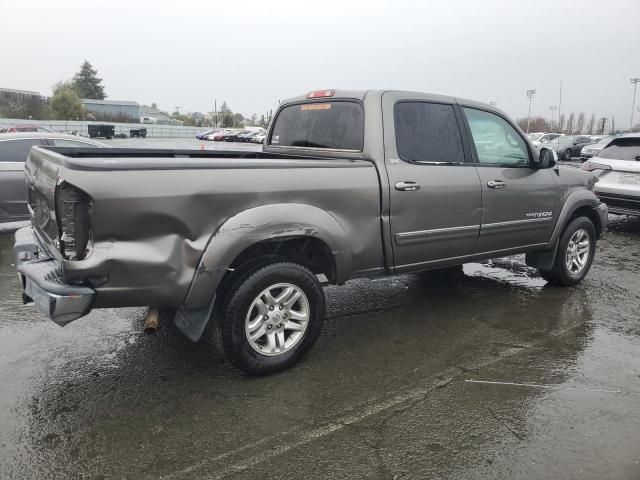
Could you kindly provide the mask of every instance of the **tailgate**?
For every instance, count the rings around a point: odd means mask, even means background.
[[[25,166],[25,172],[28,190],[27,197],[31,222],[45,246],[52,250],[59,250],[55,244],[58,240],[58,228],[56,223],[55,192],[61,165],[57,154],[40,147],[33,147],[27,159]]]
[[[33,147],[26,162],[25,169],[28,191],[27,199],[32,223],[44,247],[60,260],[60,256],[67,260],[81,260],[86,256],[90,241],[90,216],[91,200],[84,192],[66,182],[63,177],[65,157],[56,152],[40,147]]]

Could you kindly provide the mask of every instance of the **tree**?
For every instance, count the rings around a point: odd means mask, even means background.
[[[615,117],[612,116],[611,118],[610,127],[610,133],[613,134],[615,133]]]
[[[584,112],[580,112],[577,119],[576,126],[576,133],[580,135],[583,131],[584,126],[585,122],[585,114]]]
[[[598,120],[598,124],[596,134],[603,135],[607,125],[608,121],[606,117],[602,117]]]
[[[152,102],[151,107],[152,108],[157,110],[158,108],[158,106],[156,102]]]
[[[527,117],[523,118],[517,119],[516,124],[525,132],[529,124],[529,132],[545,132],[549,130],[549,125],[547,120],[540,116],[536,116],[529,119]]]
[[[102,79],[97,77],[97,71],[86,59],[78,72],[74,75],[72,82],[72,87],[80,98],[104,100],[106,97],[104,90],[104,86],[101,85]]]
[[[574,124],[574,114],[575,113],[571,112],[567,121],[566,128],[567,132],[569,135],[573,134]]]
[[[558,124],[558,133],[563,133],[564,128],[565,124],[565,114],[561,114],[559,117]]]
[[[586,132],[586,134],[591,135],[592,135],[594,130],[595,124],[595,114],[592,113],[592,115],[587,125]]]
[[[79,97],[73,88],[67,83],[63,84],[59,84],[54,90],[54,94],[50,100],[50,106],[55,118],[62,120],[80,120],[84,118],[85,114],[85,109],[81,102]]]

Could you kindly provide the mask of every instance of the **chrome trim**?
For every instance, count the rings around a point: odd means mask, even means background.
[[[454,227],[397,233],[395,235],[395,243],[400,246],[437,241],[450,240],[457,240],[462,238],[466,238],[470,236],[477,236],[480,230],[480,225],[470,225],[468,226]]]
[[[541,224],[552,223],[553,219],[552,215],[547,217],[517,220],[481,224],[481,234],[486,233],[492,234],[495,233],[503,233],[504,231],[513,232],[525,230],[536,227]]]

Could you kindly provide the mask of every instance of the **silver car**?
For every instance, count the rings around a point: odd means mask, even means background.
[[[607,204],[611,213],[634,215],[640,215],[640,133],[624,135],[614,138],[594,157],[583,164],[582,168],[598,175],[599,179],[595,186],[595,192],[602,202]]]
[[[582,148],[580,152],[580,157],[585,160],[594,156],[604,148],[615,136],[609,135],[597,139],[594,143],[586,145]]]
[[[15,222],[29,219],[24,174],[24,164],[32,146],[84,147],[104,147],[104,145],[95,141],[72,135],[42,132],[33,132],[5,133],[0,134],[0,223]]]

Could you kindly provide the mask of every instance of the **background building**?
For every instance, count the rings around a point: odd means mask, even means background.
[[[88,119],[92,116],[97,120],[114,121],[124,121],[139,122],[141,117],[140,106],[137,102],[129,101],[101,100],[91,99],[80,99],[88,114]]]

